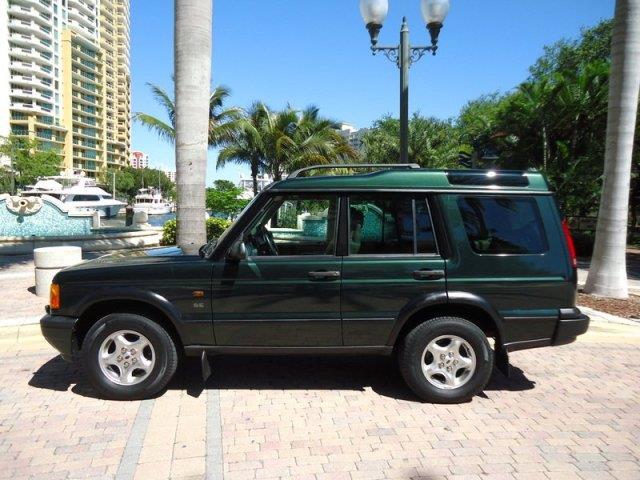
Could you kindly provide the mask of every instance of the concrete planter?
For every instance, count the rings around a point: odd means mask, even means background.
[[[82,248],[74,246],[58,246],[54,247],[49,247],[37,248],[33,250],[35,271],[36,295],[42,297],[46,297],[49,293],[49,288],[55,275],[62,269],[76,264],[82,262]]]

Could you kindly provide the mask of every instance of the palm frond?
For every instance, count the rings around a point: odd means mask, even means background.
[[[169,94],[162,88],[157,85],[151,83],[147,83],[147,84],[151,90],[155,100],[161,105],[163,106],[169,118],[170,124],[175,127],[175,104],[173,100]]]
[[[163,121],[151,115],[139,112],[136,112],[132,117],[134,121],[136,121],[158,135],[162,139],[173,144],[175,141],[175,129]]]

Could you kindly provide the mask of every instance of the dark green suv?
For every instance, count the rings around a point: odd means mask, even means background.
[[[576,261],[572,241],[543,175],[533,172],[424,170],[411,165],[396,165],[366,174],[304,176],[302,171],[274,184],[258,195],[224,234],[201,248],[200,256],[186,256],[177,248],[164,248],[107,255],[64,270],[55,276],[48,313],[41,321],[43,334],[65,359],[79,358],[96,389],[107,398],[132,399],[156,395],[166,387],[183,355],[200,357],[206,371],[208,354],[366,354],[393,355],[407,384],[421,399],[437,402],[464,402],[486,386],[495,364],[508,373],[508,351],[570,343],[587,330],[590,320],[575,307]]]

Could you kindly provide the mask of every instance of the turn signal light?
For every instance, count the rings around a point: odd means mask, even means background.
[[[50,300],[49,305],[52,310],[59,309],[61,305],[60,298],[60,287],[58,284],[52,283],[50,287]]]

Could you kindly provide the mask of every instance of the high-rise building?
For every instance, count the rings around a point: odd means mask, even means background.
[[[130,162],[130,166],[136,169],[143,169],[149,167],[149,155],[141,151],[132,151],[131,154],[129,164]]]
[[[11,134],[38,140],[42,149],[54,150],[63,157],[63,170],[83,171],[91,177],[109,167],[119,167],[128,164],[130,144],[129,6],[129,0],[9,0],[0,10],[0,136]]]
[[[174,170],[164,169],[163,171],[167,177],[171,182],[176,183],[176,171]]]
[[[363,136],[370,130],[366,129],[359,129],[351,124],[347,123],[342,123],[338,126],[337,130],[354,149],[358,151],[362,151],[363,147]]]

